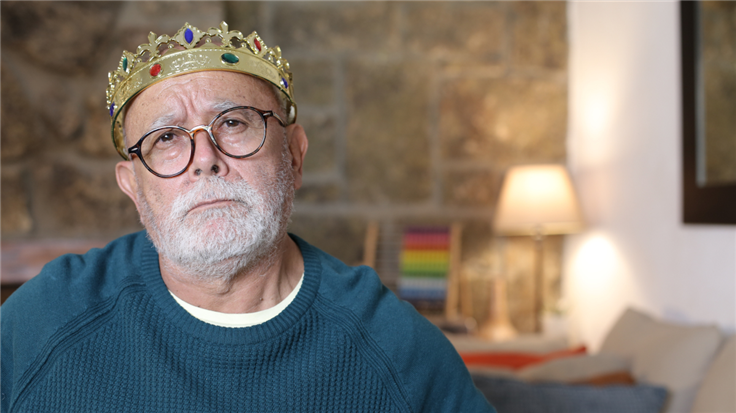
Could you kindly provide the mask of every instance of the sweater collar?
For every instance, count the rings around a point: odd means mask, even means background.
[[[314,302],[320,284],[322,269],[316,249],[295,235],[288,234],[297,244],[302,254],[304,261],[304,278],[301,288],[296,297],[289,306],[277,316],[267,322],[255,326],[240,328],[230,328],[211,325],[197,319],[191,315],[176,302],[163,281],[160,271],[158,253],[144,230],[139,235],[144,239],[139,243],[140,272],[149,293],[167,320],[176,325],[184,332],[204,340],[227,344],[251,344],[264,341],[281,333],[295,324],[306,312]]]

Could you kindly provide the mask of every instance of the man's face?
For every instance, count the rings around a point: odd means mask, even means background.
[[[261,150],[250,158],[234,159],[223,154],[212,144],[206,132],[200,131],[195,134],[195,155],[187,171],[174,178],[161,178],[153,175],[137,160],[119,163],[117,170],[120,187],[135,201],[142,220],[159,252],[173,263],[195,275],[205,278],[232,276],[234,272],[255,264],[273,250],[284,235],[291,209],[294,190],[301,184],[301,166],[306,147],[306,138],[298,124],[283,128],[275,119],[268,119],[266,142]],[[129,106],[125,122],[126,144],[129,148],[148,131],[158,126],[175,125],[190,129],[200,125],[206,125],[227,106],[251,106],[264,110],[278,111],[278,103],[271,90],[263,81],[243,74],[218,71],[207,71],[171,78],[156,84],[141,93]]]

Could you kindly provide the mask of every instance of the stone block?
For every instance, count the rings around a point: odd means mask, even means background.
[[[439,124],[442,152],[445,159],[491,161],[494,167],[502,169],[515,164],[526,163],[563,162],[566,155],[567,103],[567,89],[564,83],[540,79],[511,77],[495,79],[459,79],[446,82],[441,91],[441,106]]]
[[[404,29],[406,46],[414,53],[433,57],[460,60],[499,60],[503,54],[506,38],[505,11],[501,4],[494,2],[404,2]]]
[[[294,78],[293,86],[295,90],[294,96],[298,105],[311,105],[320,106],[331,105],[334,101],[335,64],[333,60],[328,59],[288,59]]]
[[[409,203],[426,201],[430,196],[432,187],[430,166],[429,123],[429,92],[430,68],[421,61],[383,62],[354,61],[349,64],[346,84],[348,111],[347,150],[347,176],[349,183],[349,199],[354,202],[383,203]]]
[[[85,121],[84,129],[78,146],[85,155],[96,158],[111,158],[117,160],[121,159],[118,154],[112,141],[111,134],[111,125],[109,113],[103,109],[105,104],[102,94],[88,97],[86,106],[88,115]]]
[[[4,168],[2,169],[0,201],[2,214],[1,217],[2,237],[16,235],[28,234],[33,228],[33,221],[30,209],[29,200],[29,192],[25,180],[25,173],[18,169]]]
[[[295,203],[303,203],[318,204],[334,202],[338,201],[340,198],[340,189],[338,185],[334,184],[304,184],[301,188],[296,191],[295,198]]]
[[[121,2],[20,2],[2,2],[2,36],[4,45],[8,45],[20,52],[29,60],[40,66],[55,72],[62,72],[74,75],[90,74],[95,70],[101,54],[109,45],[111,37],[110,28],[115,26],[115,18]],[[53,41],[53,47],[49,46]]]
[[[163,34],[173,35],[178,30],[187,22],[203,30],[213,27],[218,27],[225,16],[225,2],[217,1],[128,1],[123,3],[117,19],[117,27],[125,29],[132,28],[139,28],[154,32],[158,35]],[[232,28],[238,30],[247,30],[234,27]]]
[[[62,82],[56,83],[52,83],[46,87],[41,99],[37,99],[35,106],[42,116],[48,127],[50,134],[45,135],[46,145],[51,144],[50,140],[54,140],[58,142],[69,142],[78,136],[83,122],[82,109],[78,103],[77,103],[80,91],[74,90],[73,86],[66,84]],[[105,111],[104,87],[98,91],[100,106],[95,108],[104,115]],[[108,120],[109,125],[109,115]]]
[[[42,147],[41,136],[46,136],[46,129],[42,122],[38,122],[32,115],[34,113],[20,82],[18,78],[9,67],[3,64],[1,69],[0,84],[3,103],[1,109],[0,138],[2,149],[1,156],[2,160],[18,160],[28,156],[36,155]]]
[[[34,178],[38,202],[36,206],[38,227],[45,236],[86,236],[119,235],[127,232],[141,229],[137,211],[133,202],[117,187],[114,171],[114,162],[110,162],[109,166],[105,165],[97,170],[87,170],[63,163],[50,163],[37,168]]]
[[[494,209],[501,183],[501,174],[495,170],[465,170],[453,171],[451,170],[444,173],[443,192],[444,203],[447,205],[473,207],[486,207],[489,212]]]
[[[364,219],[353,217],[345,217],[322,215],[308,215],[294,214],[288,231],[294,233],[308,242],[339,259],[349,265],[356,265],[361,263],[363,259],[363,247],[367,223]]]
[[[312,114],[299,117],[298,121],[304,128],[308,138],[309,144],[304,164],[304,172],[307,174],[315,172],[327,172],[332,171],[335,167],[335,148],[336,130],[335,121],[332,116],[323,114]]]
[[[498,269],[499,259],[496,246],[496,239],[491,230],[490,214],[488,220],[471,220],[462,222],[462,236],[461,240],[462,256],[462,261],[464,265],[473,267],[472,271],[476,272],[480,275],[491,276],[496,274]]]
[[[30,68],[28,64],[15,65],[19,62],[14,61],[14,68],[24,92],[28,97],[28,101],[32,108],[33,117],[35,122],[44,124],[44,132],[38,135],[38,139],[46,152],[57,152],[61,146],[65,147],[79,137],[85,113],[80,97],[84,95],[87,85],[85,80],[77,81],[69,76],[57,73],[52,74]],[[100,82],[99,86],[95,90],[102,103],[102,109],[104,113],[104,95],[105,85]]]
[[[225,19],[228,23],[231,30],[239,30],[245,35],[249,35],[252,31],[256,31],[261,35],[266,34],[267,22],[262,18],[265,5],[263,2],[249,1],[226,1],[224,4]],[[269,42],[269,39],[263,39]]]
[[[275,40],[275,44],[280,45],[288,59],[289,53],[317,52],[321,53],[340,52],[368,52],[397,50],[399,38],[397,5],[390,2],[348,2],[276,2],[272,4],[274,16],[279,16],[273,20]]]
[[[559,70],[567,68],[568,53],[566,3],[559,1],[524,1],[508,3],[512,11],[512,38],[511,59],[514,67],[532,67]]]

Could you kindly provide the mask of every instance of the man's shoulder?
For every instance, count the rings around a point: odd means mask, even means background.
[[[136,260],[137,250],[144,248],[145,240],[145,232],[138,232],[121,237],[109,243],[104,248],[94,248],[83,254],[65,254],[51,261],[45,265],[39,274],[27,282],[11,295],[3,306],[11,309],[17,306],[23,307],[34,306],[41,301],[47,306],[55,300],[67,298],[71,299],[94,296],[100,297],[111,294],[118,284],[120,280],[136,272],[137,265]]]
[[[136,252],[145,246],[145,233],[134,233],[117,239],[100,249],[93,249],[84,254],[65,254],[46,264],[38,275],[29,280],[10,296],[2,306],[1,317],[3,339],[14,336],[13,342],[30,340],[42,343],[55,331],[65,325],[78,316],[116,295],[120,290],[125,280],[137,273],[135,258]]]
[[[390,382],[396,383],[396,387],[414,411],[493,411],[482,396],[475,388],[461,359],[443,333],[415,310],[409,303],[401,300],[383,284],[375,271],[367,266],[352,267],[297,238],[305,259],[305,270],[319,271],[320,281],[317,307],[329,318],[336,321],[356,340],[360,341],[364,357],[369,357]],[[453,382],[454,386],[447,386],[445,379]]]
[[[394,312],[404,313],[408,317],[413,318],[418,315],[411,305],[398,299],[391,290],[384,285],[374,269],[366,265],[350,266],[336,258],[299,238],[295,237],[305,259],[305,272],[314,271],[319,272],[319,288],[318,292],[321,299],[335,306],[350,310],[360,317],[369,314],[375,315],[375,309],[379,307],[391,307]],[[366,322],[370,319],[362,319]]]

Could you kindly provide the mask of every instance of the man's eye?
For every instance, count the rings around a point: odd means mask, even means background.
[[[163,142],[169,142],[175,139],[176,137],[177,136],[172,133],[165,133],[159,137],[159,140]]]
[[[246,123],[236,119],[228,119],[225,121],[225,125],[228,127],[235,128],[235,127],[246,126],[245,124]]]
[[[179,139],[179,137],[176,133],[170,132],[166,132],[158,136],[153,144],[157,146],[163,145],[167,145],[171,144],[175,142]]]

